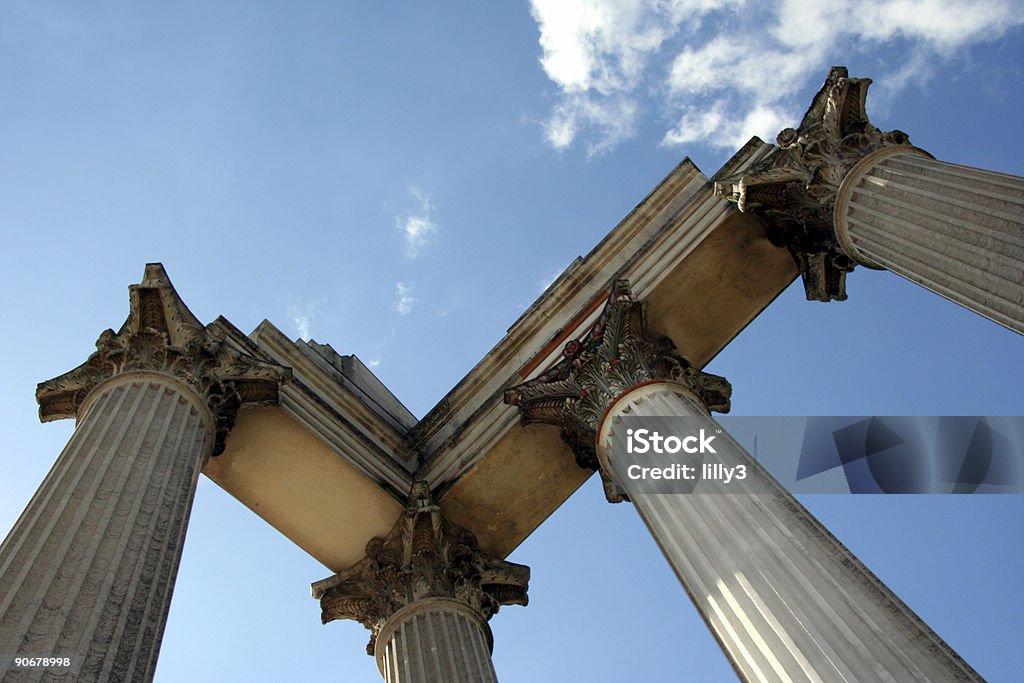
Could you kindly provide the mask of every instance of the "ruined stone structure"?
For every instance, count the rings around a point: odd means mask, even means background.
[[[1024,333],[1024,179],[939,161],[911,145],[906,133],[877,131],[864,113],[868,82],[835,68],[797,129],[782,130],[775,146],[752,139],[710,181],[689,160],[682,163],[587,256],[569,269],[509,330],[505,338],[425,417],[417,421],[357,359],[315,342],[293,342],[267,322],[247,336],[222,318],[204,326],[186,309],[160,264],[147,265],[142,282],[130,288],[129,318],[118,332],[105,331],[85,364],[38,387],[41,419],[76,418],[76,431],[0,550],[0,641],[14,653],[70,652],[81,658],[77,681],[151,680],[198,477],[203,472],[328,568],[329,576],[311,586],[324,620],[355,619],[370,631],[369,651],[388,682],[496,681],[489,621],[503,605],[526,605],[530,569],[503,560],[596,470],[610,500],[636,509],[742,681],[980,680],[978,674],[732,440],[722,439],[734,457],[747,461],[758,486],[738,496],[647,495],[615,477],[610,446],[618,417],[688,416],[715,427],[711,413],[728,411],[732,385],[701,369],[799,275],[811,300],[845,299],[845,274],[857,265],[891,270],[1017,332]],[[3,682],[47,679],[44,669],[0,673]]]

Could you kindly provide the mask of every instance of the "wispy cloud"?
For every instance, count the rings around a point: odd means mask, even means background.
[[[633,94],[643,80],[649,59],[678,28],[681,19],[674,8],[663,3],[651,3],[638,0],[531,0],[531,11],[540,28],[541,64],[549,78],[560,88],[560,99],[545,127],[546,140],[556,149],[564,149],[570,146],[581,132],[590,133],[587,145],[589,156],[605,152],[634,134],[639,105]]]
[[[392,308],[400,314],[404,316],[409,314],[418,299],[413,295],[411,286],[402,282],[397,282],[395,292],[395,301]]]
[[[549,275],[536,281],[536,285],[539,292],[543,292],[549,288],[559,277],[565,270],[567,266],[561,266],[551,271]]]
[[[550,146],[561,151],[582,140],[589,156],[605,152],[633,136],[643,115],[670,122],[661,142],[667,146],[698,143],[734,149],[755,134],[771,141],[781,128],[796,123],[809,102],[794,100],[798,90],[824,77],[829,66],[886,54],[869,75],[878,82],[872,100],[884,103],[896,89],[927,81],[941,64],[966,46],[999,38],[1007,29],[1024,24],[1024,16],[1015,0],[834,0],[780,0],[760,2],[740,0],[531,0],[531,10],[540,30],[541,66],[560,92],[543,131]]]
[[[296,304],[289,304],[286,308],[286,312],[299,336],[302,340],[307,341],[311,338],[313,322],[315,319],[319,310],[326,301],[326,299],[321,298],[319,299],[311,300]]]
[[[418,188],[411,188],[410,192],[418,203],[417,207],[407,214],[396,217],[396,225],[403,233],[404,251],[406,258],[413,259],[419,256],[422,249],[436,238],[439,228],[434,216],[434,209],[429,195]]]
[[[381,366],[385,352],[392,344],[396,336],[396,330],[392,327],[386,337],[372,347],[372,354],[366,362],[366,364],[371,370],[375,370]]]

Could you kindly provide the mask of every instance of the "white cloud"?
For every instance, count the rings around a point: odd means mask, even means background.
[[[413,305],[417,302],[417,298],[412,295],[412,286],[399,281],[396,285],[395,302],[393,306],[394,310],[403,316],[407,315],[412,311]]]
[[[969,45],[999,38],[1007,29],[1024,24],[1024,14],[1014,0],[856,0],[748,0],[531,0],[531,10],[540,30],[541,66],[558,89],[558,99],[545,125],[545,138],[554,149],[563,150],[583,139],[588,155],[604,153],[635,134],[640,116],[653,109],[657,119],[674,121],[661,139],[665,145],[703,144],[734,148],[756,134],[771,141],[781,128],[798,123],[810,100],[797,100],[795,95],[821,82],[832,64],[870,62],[871,73],[853,73],[875,79],[872,101],[884,108],[894,93],[910,85],[925,83],[947,59]]]
[[[666,39],[678,31],[682,18],[689,12],[694,17],[699,17],[710,3],[706,0],[645,1],[641,0],[531,0],[531,11],[540,28],[541,64],[547,75],[560,88],[561,98],[545,128],[545,136],[554,149],[566,149],[583,130],[596,133],[587,146],[589,155],[601,154],[633,135],[638,108],[637,100],[631,95],[642,80],[650,57],[658,51]]]
[[[366,364],[371,370],[375,370],[381,366],[386,351],[393,343],[396,336],[396,329],[392,328],[384,339],[375,344],[372,348],[372,354]]]
[[[537,281],[536,284],[539,291],[543,292],[549,288],[562,274],[566,269],[567,266],[562,266],[552,270],[548,276]]]
[[[405,258],[412,259],[416,258],[424,247],[436,238],[439,228],[433,216],[434,210],[432,203],[428,194],[416,188],[411,188],[410,192],[418,202],[417,208],[407,214],[396,218],[396,224],[403,234]]]
[[[674,128],[668,131],[663,138],[664,144],[678,145],[696,142],[710,138],[721,133],[725,116],[724,110],[725,100],[717,100],[707,107],[703,108],[687,108]]]
[[[308,315],[301,315],[294,318],[293,321],[302,340],[307,341],[311,338],[310,323],[310,319]]]
[[[307,341],[311,338],[311,331],[313,322],[319,309],[327,300],[322,298],[301,303],[287,305],[286,310],[289,317],[300,339]]]
[[[586,142],[588,158],[609,151],[621,142],[633,137],[637,110],[636,102],[629,98],[609,96],[600,100],[585,94],[568,96],[556,107],[546,126],[545,136],[554,149],[561,150],[570,146],[581,128],[595,129],[598,133],[594,140]]]

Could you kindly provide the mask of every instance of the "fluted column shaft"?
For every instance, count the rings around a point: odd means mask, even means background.
[[[912,149],[898,147],[879,150],[859,162],[844,179],[837,195],[834,221],[839,244],[854,261],[871,267],[888,269],[1006,327],[1024,334],[1024,178],[938,161]]]
[[[148,681],[152,678],[200,470],[213,445],[213,422],[208,408],[195,392],[172,379],[153,373],[126,373],[100,386],[91,394],[74,434],[0,549],[0,645],[6,654],[43,657],[68,656],[72,664],[70,670],[19,669],[4,674],[0,680]]]
[[[715,441],[719,461],[746,464],[748,478],[716,493],[646,493],[629,477],[617,477],[742,681],[945,681],[982,680],[958,655],[723,431]],[[647,384],[624,394],[610,408],[600,428],[598,446],[602,469],[611,474],[614,457],[611,446],[618,417],[663,418],[649,426],[663,429],[665,416],[681,416],[703,422],[709,434],[720,430],[698,398],[687,387],[671,382]],[[654,467],[671,465],[679,456],[646,454],[644,463]],[[632,420],[631,428],[644,422]]]
[[[769,240],[790,250],[800,268],[808,300],[845,300],[845,276],[858,264],[890,270],[1019,333],[1024,333],[1024,178],[939,161],[911,145],[907,134],[898,130],[883,132],[871,125],[864,105],[871,79],[849,77],[846,67],[833,67],[797,129],[788,128],[778,133],[776,149],[737,175],[717,180],[715,192],[765,220]]]
[[[375,655],[381,672],[386,683],[497,683],[497,676],[491,658],[493,642],[489,626],[479,615],[467,605],[458,601],[441,598],[429,598],[411,604],[395,613],[385,624],[377,638]]]
[[[63,679],[82,681],[147,681],[152,678],[198,477],[206,457],[220,453],[241,405],[277,403],[279,386],[289,373],[241,342],[228,343],[229,326],[220,320],[204,327],[180,299],[161,264],[147,264],[141,284],[129,286],[130,313],[119,331],[105,330],[97,339],[96,350],[80,366],[37,385],[36,396],[43,422],[74,417],[79,421],[70,441],[0,549],[0,654],[70,661],[70,667],[54,671],[0,664],[0,682]]]
[[[814,518],[709,416],[711,410],[728,412],[732,387],[724,378],[698,370],[664,338],[649,332],[642,304],[632,296],[627,280],[614,283],[604,310],[587,334],[566,344],[563,360],[534,378],[506,390],[505,401],[518,407],[523,421],[559,424],[582,465],[600,469],[609,501],[630,499],[741,679],[760,682],[903,681],[978,681],[979,675]],[[652,479],[676,478],[678,494],[643,480],[645,466]],[[627,459],[628,444],[647,429],[647,437]],[[678,451],[706,453],[708,460],[684,460]],[[723,468],[738,478],[723,482]],[[662,454],[650,442],[664,444]]]

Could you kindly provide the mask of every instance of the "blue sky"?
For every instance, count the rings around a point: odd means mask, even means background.
[[[902,129],[939,159],[1021,175],[1024,19],[1014,2],[836,2],[823,9],[810,2],[552,2],[524,3],[174,3],[9,3],[0,4],[0,214],[5,376],[0,406],[6,438],[0,487],[0,531],[11,526],[69,436],[71,423],[38,424],[34,386],[83,362],[103,328],[119,326],[127,312],[127,291],[148,261],[162,261],[186,302],[203,322],[222,314],[246,332],[266,317],[293,337],[308,336],[360,357],[416,415],[422,415],[465,374],[568,263],[591,248],[686,155],[710,176],[751,133],[771,141],[780,127],[796,124],[833,63],[875,80],[867,105],[876,126]],[[858,271],[848,279],[848,302],[805,303],[799,283],[785,293],[708,367],[733,381],[735,414],[1021,414],[1022,338],[887,273]],[[504,609],[493,620],[496,665],[503,682],[662,679],[667,668],[693,681],[729,680],[730,670],[630,507],[607,505],[593,479],[509,558],[533,567],[530,607]],[[157,681],[374,681],[379,675],[363,650],[368,634],[354,622],[322,626],[308,586],[329,572],[206,479],[200,483],[157,674]],[[805,500],[811,510],[990,681],[1014,680],[1024,630],[1024,500],[1021,496],[871,497],[816,496]]]

